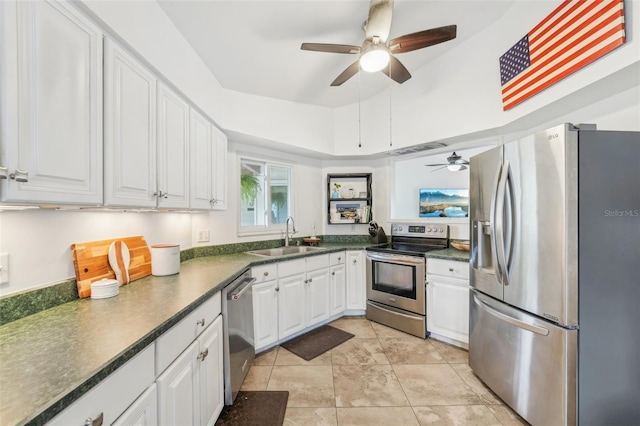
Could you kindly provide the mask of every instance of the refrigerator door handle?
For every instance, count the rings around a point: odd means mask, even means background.
[[[504,213],[506,193],[510,167],[508,160],[505,160],[501,173],[498,185],[494,208],[495,227],[494,242],[496,250],[496,255],[499,273],[500,273],[501,281],[505,286],[509,285],[506,257],[505,253],[504,226]]]
[[[532,332],[539,335],[546,336],[549,334],[549,330],[543,327],[536,326],[511,317],[496,310],[490,307],[484,303],[480,300],[474,295],[473,298],[474,303],[481,309],[493,316],[501,320],[511,324],[515,326]]]
[[[502,284],[502,268],[497,257],[497,245],[496,231],[497,223],[496,221],[497,211],[496,207],[498,202],[500,182],[502,176],[503,168],[501,166],[498,172],[494,190],[492,195],[490,213],[490,230],[491,252],[492,260],[498,281]]]

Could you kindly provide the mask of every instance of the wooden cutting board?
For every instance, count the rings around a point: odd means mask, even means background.
[[[129,249],[130,257],[129,271],[130,281],[132,281],[151,275],[151,253],[143,236],[132,236],[99,241],[72,244],[71,248],[76,276],[79,298],[91,297],[91,284],[96,281],[106,278],[115,279],[115,273],[109,264],[108,255],[111,243],[118,240],[124,242]]]

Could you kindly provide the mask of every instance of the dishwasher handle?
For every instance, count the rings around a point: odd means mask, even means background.
[[[227,300],[239,300],[243,294],[247,291],[256,280],[256,278],[251,277],[247,277],[243,279],[243,283],[237,286],[233,291],[227,294]]]

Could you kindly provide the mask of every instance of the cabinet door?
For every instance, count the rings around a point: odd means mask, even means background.
[[[340,265],[330,267],[331,298],[330,315],[335,315],[345,311],[346,309],[346,283],[345,268],[344,263]]]
[[[2,121],[0,125],[0,167],[5,167],[14,178],[0,179],[0,201],[9,201],[70,204],[102,204],[102,32],[68,2],[39,1],[35,2],[3,2],[0,23],[2,41],[0,75],[2,83]]]
[[[365,270],[365,261],[364,252],[360,250],[356,251],[346,251],[346,288],[347,292],[346,297],[346,309],[351,310],[362,310],[366,309],[366,293]]]
[[[190,161],[189,154],[189,129],[190,121],[189,106],[185,100],[162,83],[158,81],[158,123],[157,146],[157,177],[158,207],[173,208],[189,208],[189,165]]]
[[[214,137],[213,176],[213,182],[212,186],[213,190],[212,196],[213,202],[211,207],[215,210],[226,210],[226,205],[227,169],[226,165],[227,153],[227,137],[223,132],[216,128],[213,129]]]
[[[328,319],[330,316],[330,306],[331,286],[329,278],[329,268],[312,271],[307,273],[306,304],[306,311],[307,315],[306,322],[306,327],[309,327]]]
[[[279,316],[278,320],[279,324],[278,330],[280,339],[285,338],[297,332],[302,330],[306,327],[305,320],[305,293],[306,289],[305,280],[305,273],[299,273],[278,280],[278,298]]]
[[[224,406],[224,383],[223,358],[222,315],[219,315],[215,321],[206,329],[199,338],[200,344],[200,385],[201,393],[200,397],[201,411],[201,420],[200,424],[210,426],[214,425]]]
[[[111,425],[114,426],[154,426],[158,424],[157,417],[157,395],[156,384],[154,383]]]
[[[159,424],[169,426],[196,425],[200,424],[200,389],[198,365],[199,361],[198,356],[200,352],[198,341],[194,341],[165,371],[157,380],[158,392],[158,418]]]
[[[257,351],[278,342],[278,296],[277,281],[273,280],[262,283],[253,285],[254,336],[256,352]]]
[[[105,204],[119,206],[156,207],[156,129],[156,78],[131,55],[107,38],[105,44],[105,151],[104,155],[105,165]]]
[[[468,281],[460,279],[447,277],[436,275],[429,275],[427,289],[427,329],[429,332],[467,344],[469,331],[469,294]]]
[[[190,131],[190,137],[191,141],[190,148],[191,161],[190,198],[190,204],[191,208],[208,210],[212,208],[212,187],[213,177],[212,173],[213,141],[212,125],[205,117],[192,108],[191,110]]]

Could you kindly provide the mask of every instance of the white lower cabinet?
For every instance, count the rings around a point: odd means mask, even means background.
[[[468,264],[463,262],[451,261],[439,259],[427,259],[427,329],[435,337],[464,347],[468,346],[469,324],[469,295]]]
[[[113,423],[112,426],[150,426],[158,424],[157,415],[157,385],[154,383]]]
[[[252,277],[256,278],[256,282],[253,285],[254,333],[254,343],[257,351],[274,345],[278,340],[278,299],[277,264],[269,264],[252,268]]]
[[[282,340],[325,322],[333,316],[345,311],[345,283],[344,252],[313,256],[254,267],[251,274],[257,280],[253,287],[255,348],[257,352],[273,346]]]
[[[83,425],[88,420],[92,421],[101,417],[103,424],[111,424],[117,419],[133,404],[145,404],[139,397],[153,385],[155,379],[154,368],[154,344],[152,343],[106,378],[88,392],[66,408],[49,422],[50,425]],[[123,424],[136,424],[134,423],[126,423],[123,418]],[[146,424],[156,424],[154,423],[142,423]]]
[[[279,339],[285,338],[305,329],[306,327],[305,316],[306,306],[306,271],[300,273],[278,279],[278,310],[279,316],[278,323]]]
[[[330,316],[336,315],[342,313],[346,310],[346,283],[345,260],[345,251],[330,254],[330,267],[329,271],[330,275]]]
[[[366,310],[366,273],[365,252],[362,250],[347,250],[346,255],[346,310]]]
[[[222,341],[222,315],[217,318],[157,379],[159,408],[158,413],[158,420],[160,425],[210,425],[214,424],[224,405],[223,386]]]

